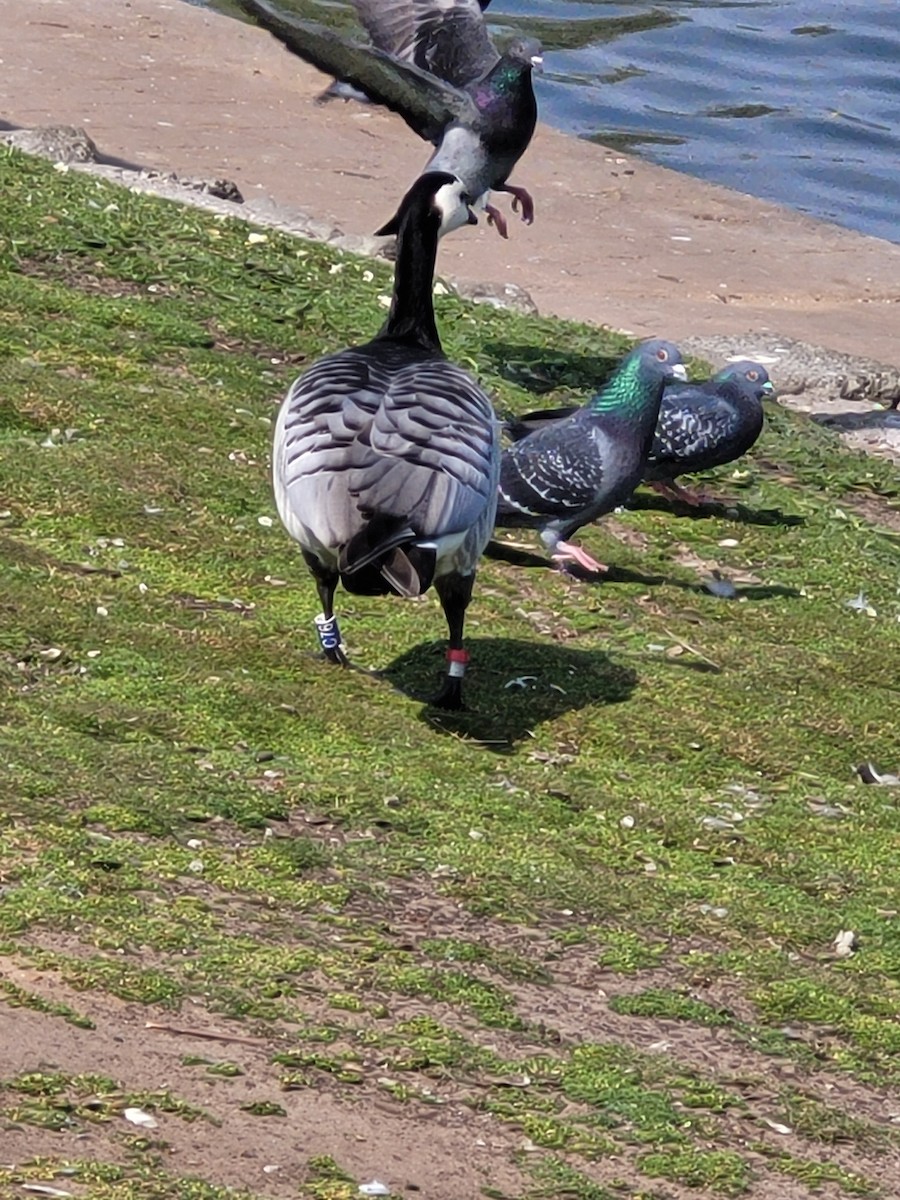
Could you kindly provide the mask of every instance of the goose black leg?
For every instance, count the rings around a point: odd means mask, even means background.
[[[471,599],[474,582],[474,573],[467,576],[453,573],[439,577],[434,583],[448,624],[448,671],[441,688],[431,701],[434,706],[450,710],[462,709],[462,678],[465,672],[468,656],[463,647],[463,636],[465,613]]]
[[[317,633],[327,661],[346,667],[350,665],[348,660],[341,647],[340,637],[333,611],[333,598],[339,578],[338,573],[325,567],[315,556],[304,550],[303,556],[315,580],[318,594],[323,611],[316,620]]]

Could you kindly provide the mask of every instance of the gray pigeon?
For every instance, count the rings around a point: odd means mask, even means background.
[[[750,359],[729,364],[706,381],[684,383],[672,381],[665,386],[659,417],[643,480],[667,498],[695,505],[716,499],[703,493],[692,492],[674,482],[679,475],[705,470],[731,462],[745,454],[757,440],[763,427],[762,399],[775,393],[765,366]],[[516,442],[539,429],[571,416],[578,409],[566,407],[532,412],[504,424],[504,431]]]
[[[537,528],[555,563],[573,562],[593,573],[608,569],[567,539],[582,527],[626,501],[642,478],[656,425],[666,378],[686,379],[680,351],[671,343],[656,339],[641,343],[625,357],[607,383],[586,405],[565,418],[545,424],[502,452],[497,527]]]
[[[431,301],[438,236],[475,219],[465,200],[464,184],[446,172],[421,175],[406,195],[398,212],[398,245],[392,303],[386,323],[373,340],[320,359],[293,383],[280,410],[274,433],[273,474],[276,505],[283,524],[296,541],[315,580],[323,611],[315,621],[327,659],[348,666],[332,604],[338,580],[353,594],[419,596],[434,583],[449,626],[448,673],[434,703],[445,708],[461,707],[461,683],[468,657],[463,647],[463,627],[477,563],[494,526],[499,468],[499,430],[489,397],[465,371],[448,361],[442,352]]]
[[[728,365],[705,382],[666,387],[644,478],[652,487],[669,498],[696,505],[713,498],[703,493],[693,493],[675,482],[678,475],[705,470],[731,462],[748,452],[759,437],[763,426],[762,397],[773,395],[775,389],[764,366],[758,362],[742,360]]]
[[[436,148],[423,171],[446,171],[459,177],[476,207],[483,207],[502,236],[508,236],[506,219],[487,200],[488,191],[509,191],[526,224],[534,220],[534,205],[529,192],[506,181],[529,144],[536,124],[537,110],[532,83],[532,69],[542,63],[540,43],[530,39],[515,39],[500,56],[491,41],[477,0],[354,0],[364,24],[375,37],[390,44],[390,51],[348,42],[323,25],[284,14],[265,0],[237,0],[239,6],[297,56],[367,94],[370,98],[399,114],[414,131]]]

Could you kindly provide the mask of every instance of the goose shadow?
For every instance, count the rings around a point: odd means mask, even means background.
[[[799,598],[801,594],[799,590],[790,586],[777,584],[737,585],[726,595],[716,591],[705,582],[689,581],[662,573],[649,573],[611,564],[605,573],[587,572],[575,563],[566,568],[566,573],[581,583],[592,585],[634,584],[644,587],[669,586],[702,596],[722,600],[744,599],[757,601],[779,597]],[[492,540],[485,549],[485,557],[526,569],[559,570],[554,563],[538,554]]]
[[[509,753],[539,725],[585,707],[622,703],[630,698],[639,679],[634,669],[614,661],[603,651],[577,649],[551,641],[529,641],[513,638],[468,638],[472,664],[466,681],[465,696],[466,708],[458,713],[433,708],[427,698],[434,694],[445,672],[445,642],[423,643],[403,653],[378,673],[396,689],[412,699],[425,701],[419,718],[431,727],[496,753]]]

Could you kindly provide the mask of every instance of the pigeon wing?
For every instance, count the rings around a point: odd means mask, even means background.
[[[484,77],[497,63],[499,56],[489,36],[479,0],[412,0],[415,16],[414,62],[455,86],[467,87]]]
[[[513,441],[519,441],[530,434],[556,421],[573,416],[578,410],[578,406],[570,406],[560,408],[537,410],[509,420],[502,425],[503,432]]]
[[[375,47],[397,58],[410,62],[414,61],[416,22],[413,0],[352,0],[358,16]]]
[[[649,458],[651,464],[667,462],[682,463],[707,454],[720,443],[733,436],[736,431],[737,415],[733,407],[724,396],[701,385],[686,389],[667,390],[664,396]],[[728,390],[719,384],[718,392]]]
[[[502,454],[500,488],[501,502],[505,508],[514,508],[526,515],[568,519],[590,510],[602,488],[603,469],[601,448],[590,430],[583,429],[580,423],[555,422],[505,450]]]
[[[353,0],[356,11],[374,46],[398,58],[408,61],[457,87],[464,87],[484,76],[496,63],[498,56],[487,32],[479,0]]]
[[[439,141],[444,129],[455,121],[470,123],[478,116],[471,97],[428,72],[377,49],[348,42],[326,26],[284,14],[264,0],[237,0],[238,5],[294,54],[319,69],[362,90],[372,99],[400,115],[419,137],[432,142]]]

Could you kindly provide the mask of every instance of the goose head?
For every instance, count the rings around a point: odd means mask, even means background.
[[[424,224],[437,222],[437,234],[439,238],[467,224],[477,224],[477,218],[472,208],[472,201],[466,192],[464,183],[457,177],[447,172],[426,172],[415,181],[404,197],[395,215],[375,233],[377,237],[397,234],[408,216]]]

